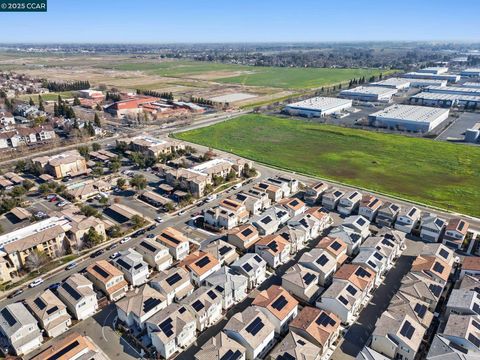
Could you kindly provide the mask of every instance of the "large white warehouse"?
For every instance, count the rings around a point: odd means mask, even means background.
[[[466,82],[461,85],[461,86],[466,87],[476,88],[480,88],[480,82]]]
[[[401,76],[405,78],[422,79],[447,80],[449,82],[457,82],[461,79],[460,75],[450,74],[435,74],[427,73],[411,72],[409,73],[404,74]]]
[[[471,69],[466,69],[461,72],[460,75],[464,77],[480,77],[480,68],[469,68]]]
[[[407,131],[420,132],[424,133],[430,131],[436,127],[449,117],[449,109],[427,107],[407,105],[400,105],[396,104],[388,107],[378,112],[374,113],[369,116],[369,121],[370,125],[378,127],[397,129]]]
[[[480,96],[480,88],[476,87],[461,87],[457,86],[445,87],[430,86],[426,88],[425,87],[425,91],[435,93],[451,94],[456,95]]]
[[[340,92],[340,96],[346,98],[354,100],[364,101],[379,102],[389,102],[393,95],[397,93],[397,90],[391,88],[379,86],[360,86],[355,88],[351,89],[344,90]]]
[[[424,92],[419,93],[410,97],[410,103],[415,105],[432,106],[449,107],[456,106],[462,106],[466,108],[480,108],[480,96],[475,96],[454,94],[442,93]]]
[[[411,80],[402,78],[392,77],[394,78],[391,78],[372,83],[369,85],[391,88],[400,90],[405,89],[410,87]]]
[[[448,67],[428,67],[418,70],[417,72],[421,73],[432,74],[438,75],[439,74],[443,74],[448,72]]]
[[[296,115],[310,117],[320,117],[347,109],[352,107],[352,100],[335,98],[329,97],[315,97],[309,99],[287,105],[284,109],[284,111],[292,115]]]
[[[421,88],[429,86],[443,86],[441,87],[447,86],[447,80],[424,79],[423,79],[407,79],[410,80],[410,86],[413,87],[417,88]]]

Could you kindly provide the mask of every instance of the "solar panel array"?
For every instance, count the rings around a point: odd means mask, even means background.
[[[255,255],[254,258],[257,262],[257,263],[261,263],[262,261],[262,259],[257,255]]]
[[[444,266],[437,262],[435,262],[433,268],[433,269],[435,272],[442,273],[444,270],[445,269]]]
[[[130,270],[131,269],[131,265],[124,261],[124,260],[120,258],[116,260],[116,263],[122,267],[123,268],[127,270]]]
[[[274,252],[277,252],[278,250],[278,245],[276,241],[272,241],[266,246],[269,248]]]
[[[449,255],[448,251],[446,251],[446,250],[442,248],[441,250],[440,248],[439,255],[445,259],[448,259],[448,255]]]
[[[360,267],[355,271],[355,275],[356,275],[363,278],[366,277],[370,278],[371,276],[371,274],[364,269],[365,268]]]
[[[59,309],[58,306],[55,306],[51,308],[46,311],[47,314],[50,315]]]
[[[357,289],[355,289],[352,285],[348,285],[346,289],[352,296],[355,296],[356,292],[357,294]]]
[[[246,272],[249,272],[254,269],[252,267],[249,263],[245,263],[242,267]]]
[[[233,249],[228,246],[225,245],[223,246],[219,249],[219,254],[222,256],[226,254]]]
[[[374,268],[374,269],[378,266],[370,260],[368,260],[367,263],[369,265],[373,268]]]
[[[349,304],[348,303],[348,300],[344,297],[341,295],[338,297],[338,300],[344,304],[345,305]]]
[[[163,237],[171,242],[175,244],[179,244],[180,242],[179,240],[164,232],[162,232],[161,235]]]
[[[436,219],[435,221],[435,225],[437,225],[439,227],[443,227],[444,223],[444,221],[440,219]]]
[[[323,312],[317,317],[316,322],[317,326],[318,325],[325,327],[331,325],[329,326],[334,326],[336,323],[336,321],[331,318],[327,313]]]
[[[437,297],[439,297],[442,291],[442,287],[438,285],[432,284],[428,286],[430,287],[429,288],[433,294]]]
[[[272,220],[273,219],[269,216],[267,216],[262,219],[261,220],[262,223],[265,224],[269,224]]]
[[[198,312],[204,308],[204,304],[199,300],[196,300],[191,306],[193,307],[196,312]]]
[[[97,273],[104,278],[104,279],[109,277],[109,275],[104,269],[97,265],[94,265],[92,269]]]
[[[326,257],[323,253],[316,261],[316,263],[320,265],[320,266],[324,266],[328,261],[327,255]]]
[[[480,348],[480,341],[476,336],[471,333],[468,336],[468,340],[474,344],[477,348]]]
[[[156,298],[148,298],[143,304],[143,309],[144,313],[146,313],[150,311],[160,304],[162,302],[160,299]]]
[[[149,243],[145,241],[141,241],[143,242],[140,242],[140,245],[146,249],[151,252],[153,252],[157,251],[157,248],[152,245]]]
[[[287,299],[283,296],[285,295],[280,295],[272,304],[272,308],[277,309],[275,310],[281,311],[288,303]]]
[[[376,251],[373,255],[377,260],[381,261],[383,258],[383,256],[377,252]]]
[[[465,222],[462,220],[461,220],[458,225],[457,229],[458,231],[462,231],[465,225]]]
[[[174,274],[166,279],[166,282],[171,286],[173,285],[182,279],[182,277],[177,273]]]
[[[333,241],[335,242],[331,243],[330,247],[336,251],[340,249],[341,248],[341,244],[337,241]]]
[[[247,228],[245,229],[240,233],[245,237],[246,237],[250,235],[250,234],[254,232],[253,231],[251,228]]]
[[[427,309],[427,307],[425,305],[417,303],[414,308],[414,310],[417,314],[419,317],[423,319],[426,313]]]
[[[195,262],[195,265],[201,268],[205,267],[206,265],[210,263],[210,258],[207,256],[205,256],[199,260]]]
[[[42,310],[46,308],[47,304],[39,297],[35,298],[34,302],[39,309]]]
[[[296,360],[296,357],[295,357],[289,353],[285,352],[284,354],[277,356],[275,360]]]
[[[366,223],[365,219],[364,219],[360,217],[357,219],[357,224],[361,226],[362,226]]]
[[[71,343],[63,348],[62,349],[46,359],[49,360],[56,360],[60,359],[66,355],[68,353],[80,345],[78,341],[76,340]]]
[[[259,317],[257,317],[247,326],[246,331],[254,336],[264,327],[264,325],[262,321]]]
[[[237,360],[241,358],[242,358],[242,352],[238,350],[234,351],[230,349],[219,359],[222,360]]]
[[[69,283],[64,283],[63,282],[62,287],[73,299],[78,301],[82,297],[81,294],[76,291]]]
[[[306,273],[303,277],[303,279],[306,285],[308,285],[314,281],[316,277],[314,274],[310,273]]]
[[[179,308],[179,310],[178,310],[180,314],[186,313],[184,312],[186,311],[185,307],[181,306],[183,307]]]
[[[16,324],[17,322],[16,320],[7,308],[5,308],[1,310],[1,314],[3,317],[7,322],[9,326],[12,326]]]
[[[217,298],[217,297],[216,293],[212,290],[209,290],[207,293],[208,296],[213,300]]]
[[[411,324],[409,321],[405,321],[400,331],[400,334],[405,337],[409,339],[411,339],[415,331],[415,329]]]
[[[160,325],[159,323],[159,328],[164,332],[167,337],[169,337],[174,334],[173,333],[172,329],[173,329],[172,321],[173,322],[171,318],[169,318],[163,322]]]

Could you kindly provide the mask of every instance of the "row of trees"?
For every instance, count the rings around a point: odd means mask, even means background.
[[[90,85],[89,81],[84,81],[64,82],[60,82],[48,81],[46,80],[42,82],[42,86],[46,88],[50,91],[55,92],[69,91],[82,90],[89,89]]]
[[[68,119],[76,119],[76,115],[72,107],[65,102],[59,94],[56,104],[55,102],[54,105],[54,116],[58,117],[62,116]]]
[[[201,97],[191,97],[190,100],[190,102],[202,105],[213,106],[216,104],[211,100],[206,99]]]
[[[149,96],[156,97],[168,100],[174,100],[174,97],[172,92],[161,92],[150,90],[145,90],[137,89],[137,94],[145,95]]]
[[[112,92],[106,92],[106,98],[105,96],[106,101],[112,100],[110,101],[116,102],[121,100],[121,98],[120,94]]]

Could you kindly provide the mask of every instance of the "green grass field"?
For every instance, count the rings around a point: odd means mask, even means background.
[[[304,121],[283,119],[262,115],[244,115],[232,120],[211,126],[177,134],[177,138],[234,153],[259,162],[306,174],[334,180],[380,192],[390,194],[446,209],[480,217],[480,148],[397,135],[385,134],[313,123]]]
[[[43,100],[46,101],[53,101],[58,99],[58,95],[61,95],[63,99],[73,98],[74,96],[72,91],[64,91],[66,92],[62,92],[54,93],[55,92],[49,93],[41,94]],[[34,101],[36,104],[38,101],[38,94],[30,95],[32,94],[25,94],[18,97],[23,100],[27,100],[31,97]]]
[[[170,62],[146,63],[135,63],[135,62],[112,65],[113,69],[125,71],[145,71],[151,74],[169,77],[178,77],[189,78],[187,77],[213,72],[229,72],[240,71],[245,73],[237,76],[228,76],[220,74],[213,80],[221,83],[240,84],[251,86],[272,87],[294,89],[301,89],[314,88],[347,82],[351,79],[364,77],[367,79],[373,75],[378,76],[381,72],[385,75],[393,72],[386,70],[382,71],[377,69],[341,69],[319,68],[293,68],[271,67],[259,67],[209,62],[187,61],[168,61]]]

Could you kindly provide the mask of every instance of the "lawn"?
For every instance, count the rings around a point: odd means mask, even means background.
[[[54,101],[58,99],[58,94],[59,96],[60,94],[63,99],[73,98],[73,92],[71,91],[64,91],[66,92],[62,92],[54,93],[56,92],[41,94],[42,99],[45,101]],[[31,97],[36,104],[38,101],[38,94],[23,94],[25,95],[20,95],[19,98],[23,100],[27,100]]]
[[[244,115],[226,122],[207,127],[176,134],[176,138],[231,152],[258,162],[306,174],[334,180],[379,192],[390,194],[446,209],[480,217],[480,148],[397,135],[393,135],[326,125],[304,121],[283,119],[262,115]]]

